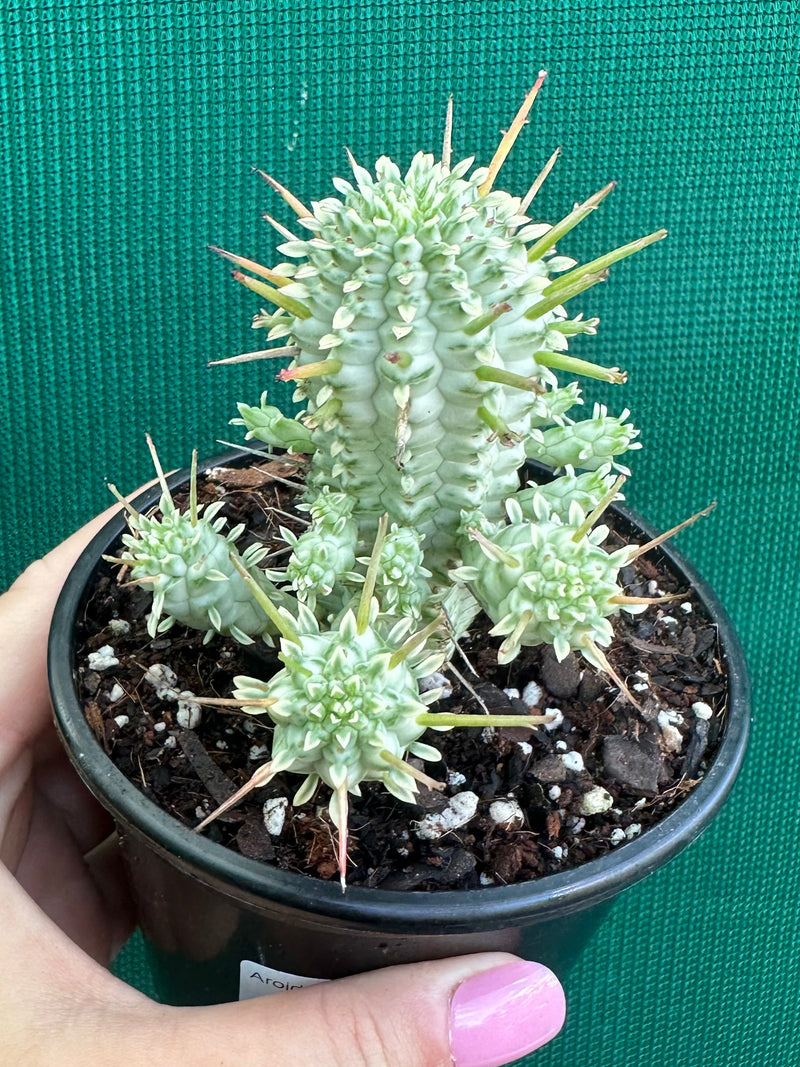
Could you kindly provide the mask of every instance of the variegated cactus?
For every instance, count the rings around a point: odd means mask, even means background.
[[[282,770],[305,774],[298,799],[307,798],[321,780],[332,789],[331,815],[340,831],[340,864],[344,883],[347,798],[365,780],[380,779],[395,796],[409,800],[422,773],[406,761],[409,754],[435,760],[437,752],[419,740],[425,728],[472,724],[469,718],[431,714],[417,682],[443,663],[482,607],[501,636],[500,661],[512,659],[522,646],[550,642],[559,658],[578,650],[625,689],[601,651],[613,638],[609,619],[621,609],[638,612],[645,603],[618,588],[619,569],[641,549],[605,550],[598,518],[622,486],[620,456],[639,445],[626,411],[616,418],[597,405],[591,417],[574,421],[569,413],[582,402],[576,382],[559,385],[557,371],[621,384],[626,375],[568,355],[569,337],[595,333],[596,321],[568,315],[565,303],[606,277],[609,266],[666,235],[660,230],[580,267],[555,246],[612,190],[609,184],[553,226],[531,222],[529,206],[555,156],[523,199],[494,188],[497,176],[542,83],[541,74],[487,167],[451,161],[452,108],[448,112],[442,158],[419,152],[404,173],[386,156],[370,172],[350,158],[353,180],[333,179],[337,195],[306,206],[268,175],[263,175],[296,212],[303,236],[280,227],[282,261],[271,267],[215,248],[235,265],[234,277],[267,303],[253,321],[276,344],[236,359],[287,358],[278,379],[293,382],[303,409],[291,418],[262,396],[259,406],[240,405],[238,423],[254,438],[303,458],[299,508],[311,517],[301,535],[283,532],[290,554],[284,570],[261,571],[257,548],[240,556],[210,509],[179,515],[165,492],[160,520],[132,514],[122,562],[155,593],[151,633],[174,620],[241,640],[278,638],[283,669],[271,679],[238,678],[233,703],[249,714],[265,714],[274,725],[272,758],[224,807]],[[547,486],[520,488],[519,472],[527,457],[537,457],[561,471]]]

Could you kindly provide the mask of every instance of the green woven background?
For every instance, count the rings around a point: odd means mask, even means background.
[[[257,346],[248,326],[254,304],[204,248],[211,242],[268,259],[273,238],[260,213],[289,217],[249,168],[265,166],[305,200],[328,194],[330,174],[343,172],[345,143],[366,163],[384,151],[406,162],[415,147],[437,148],[448,92],[456,101],[455,149],[485,163],[540,66],[551,71],[531,121],[504,170],[504,187],[521,193],[558,143],[565,153],[537,201],[537,213],[552,222],[612,177],[619,189],[562,247],[584,259],[665,224],[669,240],[614,269],[611,280],[582,300],[585,311],[602,316],[601,334],[580,352],[628,368],[631,382],[611,402],[632,408],[646,448],[635,457],[629,500],[658,524],[669,525],[716,497],[714,516],[682,535],[678,545],[712,581],[740,629],[753,674],[755,730],[746,770],[728,807],[704,839],[670,866],[624,896],[568,986],[570,1011],[563,1037],[529,1060],[538,1066],[607,1067],[794,1065],[798,998],[798,764],[797,760],[798,434],[798,5],[794,2],[699,0],[694,3],[478,0],[229,0],[153,3],[6,0],[0,7],[0,225],[4,270],[0,421],[8,448],[1,508],[3,581],[108,502],[107,478],[128,491],[150,475],[143,433],[151,430],[166,464],[184,465],[194,444],[208,455],[224,437],[237,398],[254,402],[269,378],[260,367],[207,370],[206,361]],[[143,958],[135,942],[119,964],[122,976],[146,988]]]

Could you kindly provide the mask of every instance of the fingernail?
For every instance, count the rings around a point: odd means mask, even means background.
[[[451,1053],[455,1067],[500,1067],[544,1045],[560,1032],[565,1016],[565,1000],[563,990],[556,976],[544,965],[520,960],[476,974],[462,982],[456,989],[451,1000],[450,1019],[450,1035]]]

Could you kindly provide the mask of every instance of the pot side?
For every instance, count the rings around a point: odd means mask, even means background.
[[[238,999],[241,961],[251,961],[293,976],[329,979],[385,966],[488,950],[502,950],[545,963],[562,976],[578,957],[617,895],[659,868],[694,841],[720,810],[740,769],[748,737],[750,714],[749,684],[742,649],[728,616],[707,584],[671,546],[659,549],[695,590],[717,630],[729,684],[726,722],[718,751],[704,778],[674,811],[639,837],[584,865],[523,884],[455,892],[398,892],[351,887],[343,895],[340,886],[258,863],[191,831],[140,793],[111,762],[88,726],[77,691],[75,667],[75,629],[97,564],[126,529],[122,514],[111,519],[86,548],[67,579],[54,612],[48,651],[48,670],[56,727],[78,774],[115,820],[160,999],[173,1004],[207,1004]],[[615,504],[615,512],[650,539],[656,532],[630,510]],[[161,491],[155,485],[134,499],[138,511],[156,506]],[[239,452],[206,462],[204,468],[247,463],[250,454]],[[186,469],[168,478],[171,489],[188,480]]]

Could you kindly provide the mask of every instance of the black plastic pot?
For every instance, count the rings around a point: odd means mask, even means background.
[[[334,978],[389,965],[487,950],[504,950],[544,962],[562,975],[580,953],[616,895],[654,871],[696,839],[720,809],[739,771],[747,740],[750,712],[748,679],[740,645],[727,616],[704,581],[670,548],[662,549],[696,591],[717,627],[730,686],[724,735],[711,768],[681,805],[654,827],[609,854],[579,867],[524,884],[459,892],[396,892],[350,887],[343,896],[339,885],[275,869],[244,857],[193,832],[146,799],[109,760],[86,722],[75,684],[75,629],[100,556],[111,549],[123,530],[123,518],[117,516],[102,529],[77,562],[63,590],[54,615],[49,648],[50,685],[57,727],[79,775],[116,821],[160,997],[172,1004],[203,1004],[237,999],[242,961],[251,961],[290,975],[312,978]],[[654,531],[621,506],[618,513],[650,538]],[[157,503],[158,487],[141,494],[136,505],[143,510]],[[170,477],[172,487],[187,479],[185,470]],[[207,464],[232,463],[232,456]]]

